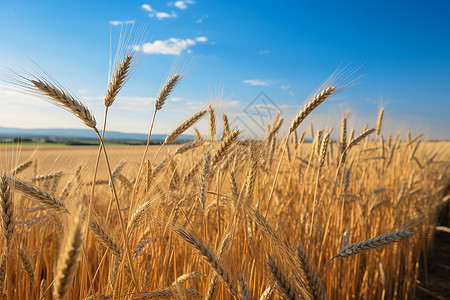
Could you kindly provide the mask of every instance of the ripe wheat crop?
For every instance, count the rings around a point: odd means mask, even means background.
[[[1,160],[0,189],[2,240],[0,263],[0,299],[152,299],[156,298],[261,299],[277,298],[286,299],[406,299],[414,296],[419,270],[420,255],[430,247],[436,224],[436,212],[442,205],[448,205],[449,198],[444,191],[449,182],[450,146],[443,142],[421,142],[421,136],[401,140],[400,136],[382,136],[383,108],[373,128],[347,136],[347,115],[342,118],[339,138],[329,130],[311,131],[313,144],[305,140],[309,130],[304,121],[320,105],[345,85],[339,73],[327,81],[295,116],[285,137],[280,132],[283,119],[280,115],[268,127],[267,136],[261,140],[244,140],[241,128],[232,128],[225,113],[222,127],[212,106],[195,113],[173,129],[161,146],[141,147],[126,159],[118,159],[117,148],[103,145],[107,115],[134,65],[133,51],[118,56],[106,94],[103,133],[98,130],[96,119],[88,107],[57,84],[40,76],[21,77],[21,87],[64,108],[97,133],[101,145],[92,153],[91,162],[64,163],[56,170],[47,169],[41,151],[28,158],[24,147],[21,160],[14,165]],[[210,135],[181,146],[168,145],[208,113]],[[177,73],[170,75],[159,92],[150,126],[149,137],[166,100],[183,76]]]

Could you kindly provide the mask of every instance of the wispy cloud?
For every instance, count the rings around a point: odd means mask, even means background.
[[[178,17],[176,13],[173,12],[169,14],[170,13],[164,12],[156,12],[156,16],[158,20],[160,20],[168,18],[176,18]]]
[[[208,41],[207,37],[203,36],[199,36],[201,37],[197,37],[195,40],[195,41],[200,42],[207,42]]]
[[[114,21],[109,21],[109,23],[110,25],[117,26],[125,24],[134,24],[135,22],[135,20],[128,20],[124,21],[112,20]]]
[[[169,18],[176,18],[178,17],[176,13],[174,12],[169,13],[167,12],[163,12],[157,11],[154,9],[148,4],[145,4],[141,5],[141,8],[146,11],[149,12],[148,16],[154,18],[152,17],[156,17],[159,20],[161,20]]]
[[[260,53],[262,55],[268,54],[271,52],[268,50],[261,50]]]
[[[144,4],[140,7],[144,10],[145,10],[149,12],[153,12],[153,11],[152,7],[148,4]]]
[[[186,50],[190,47],[194,46],[198,43],[203,43],[207,41],[207,37],[202,36],[195,39],[189,39],[171,38],[167,40],[157,40],[153,42],[149,43],[145,43],[142,47],[142,51],[146,54],[155,54],[176,55],[180,55],[182,51]]]
[[[174,4],[174,6],[182,10],[188,9],[187,8],[189,4],[194,4],[194,1],[190,0],[187,0],[183,1],[176,1]]]
[[[205,20],[204,19],[208,18],[208,15],[203,15],[203,16],[199,18],[196,22],[200,24],[201,23]]]
[[[286,85],[281,85],[281,89],[284,90],[289,90],[290,88],[290,86]]]
[[[249,85],[254,86],[269,86],[270,84],[269,82],[264,80],[258,79],[246,79],[248,80],[243,80],[243,82]]]

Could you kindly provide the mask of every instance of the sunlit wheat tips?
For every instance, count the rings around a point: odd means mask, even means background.
[[[209,125],[211,140],[213,142],[215,141],[216,129],[216,125],[215,112],[213,107],[211,106],[213,105],[209,105],[208,111],[209,115]]]
[[[376,134],[377,138],[379,136],[381,131],[382,125],[383,116],[384,112],[384,107],[382,107],[379,112],[378,119],[377,118]]]
[[[328,87],[324,89],[319,93],[308,103],[305,106],[294,118],[290,126],[289,131],[291,134],[300,124],[312,111],[329,97],[336,89],[336,87]]]
[[[163,106],[170,94],[179,82],[181,79],[181,75],[179,74],[175,74],[167,79],[161,90],[159,92],[157,98],[155,102],[155,111],[161,110]]]
[[[224,139],[230,132],[231,131],[230,126],[227,115],[224,112],[222,117],[223,123],[223,130],[222,139]]]
[[[164,144],[168,144],[173,142],[174,141],[183,133],[192,126],[204,116],[207,112],[207,110],[201,110],[203,111],[198,112],[176,127],[173,131],[168,134],[164,142]]]
[[[96,128],[96,122],[95,118],[88,108],[79,100],[77,99],[68,92],[58,87],[47,80],[42,78],[43,79],[27,79],[35,88],[35,92],[43,95],[47,97],[53,103],[71,112],[83,122],[87,126],[93,129]]]
[[[118,93],[122,87],[125,81],[127,75],[129,71],[132,59],[132,55],[127,55],[118,67],[113,76],[109,84],[104,101],[105,107],[110,107],[113,103]]]

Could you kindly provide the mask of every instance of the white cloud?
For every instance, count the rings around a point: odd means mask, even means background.
[[[257,79],[246,79],[248,80],[243,80],[243,82],[252,86],[268,86],[270,85],[269,82],[263,80]]]
[[[171,38],[167,40],[157,40],[151,43],[145,43],[142,47],[142,51],[146,54],[155,54],[176,55],[180,55],[182,51],[183,51],[196,44],[195,40],[189,39]]]
[[[287,90],[290,89],[290,86],[286,85],[281,85],[281,89],[283,90]]]
[[[208,41],[207,37],[203,36],[199,36],[201,37],[197,37],[195,40],[198,42],[207,42]]]
[[[174,102],[180,102],[184,100],[184,98],[180,97],[172,97],[168,100]]]
[[[185,1],[176,1],[174,4],[174,6],[182,10],[188,9],[187,8],[188,4],[192,4],[195,2],[191,0],[187,0]]]
[[[173,12],[170,14],[166,12],[157,12],[156,15],[156,17],[160,20],[167,18],[177,18],[177,15]],[[152,16],[154,15],[150,15],[148,16]]]
[[[109,21],[109,24],[115,26],[117,26],[125,24],[134,24],[135,22],[135,20],[131,20],[121,21],[113,20],[115,21]]]
[[[158,20],[162,20],[168,18],[176,18],[178,17],[176,13],[174,12],[169,13],[167,12],[162,12],[154,10],[149,4],[144,4],[140,7],[144,10],[148,12],[149,12],[148,16],[154,18],[152,17],[156,17]]]
[[[204,15],[195,22],[200,23],[202,23],[204,19],[208,18],[208,15]]]
[[[144,4],[140,7],[143,9],[149,12],[152,12],[153,10],[149,4]]]
[[[268,54],[271,52],[268,50],[261,50],[260,53],[262,55]]]

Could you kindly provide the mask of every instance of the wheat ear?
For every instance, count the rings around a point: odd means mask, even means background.
[[[328,87],[324,89],[319,93],[308,103],[305,106],[294,118],[290,126],[289,131],[291,134],[299,125],[314,109],[328,98],[336,89],[336,87]]]
[[[228,134],[227,134],[225,138],[220,142],[218,149],[214,155],[211,161],[211,163],[213,167],[217,165],[229,152],[232,146],[237,140],[238,136],[240,133],[239,129],[233,132]]]
[[[119,244],[106,229],[97,222],[92,218],[91,218],[89,222],[89,227],[91,231],[101,244],[110,249],[112,253],[118,257],[122,257],[122,249],[119,245]]]
[[[211,165],[211,159],[210,152],[207,152],[205,158],[201,175],[200,179],[199,200],[200,204],[201,204],[203,209],[205,208],[206,196],[206,188],[207,182],[209,178]]]
[[[0,176],[0,200],[1,212],[0,210],[2,225],[2,230],[5,237],[6,243],[8,245],[13,234],[14,230],[14,205],[8,181],[5,173],[3,172]]]
[[[296,250],[298,260],[300,269],[302,270],[306,278],[306,282],[308,283],[309,289],[314,298],[320,300],[324,299],[328,299],[328,294],[327,296],[326,290],[320,277],[318,273],[307,258],[303,249],[300,245]]]
[[[170,94],[179,82],[181,80],[181,76],[180,74],[176,74],[171,77],[168,78],[163,86],[163,87],[158,94],[157,98],[155,102],[155,111],[161,110],[163,106]]]
[[[123,85],[130,68],[132,60],[132,55],[127,55],[121,63],[116,70],[108,87],[104,100],[104,104],[107,108],[111,106],[115,100],[116,97]]]
[[[75,277],[80,259],[81,250],[84,234],[84,221],[80,210],[74,220],[72,228],[66,237],[67,239],[62,251],[59,256],[57,267],[57,275],[53,290],[53,296],[57,299],[63,299],[67,294],[72,284],[73,278]]]
[[[212,300],[215,299],[218,291],[218,287],[219,279],[216,273],[212,272],[211,276],[208,283],[207,290],[205,298],[208,300]],[[230,248],[232,239],[232,235],[230,234],[226,234],[224,238],[222,240],[218,250],[218,260],[222,259],[224,255],[226,255]]]
[[[48,208],[52,209],[69,213],[64,204],[60,200],[49,193],[41,189],[34,185],[21,180],[16,177],[6,175],[10,185],[14,186],[14,190],[19,192],[30,199]]]
[[[164,142],[164,144],[168,144],[173,142],[174,141],[183,133],[193,125],[201,118],[206,114],[207,110],[203,110],[195,114],[179,125],[170,133],[167,136]]]
[[[225,270],[220,262],[208,247],[201,242],[194,236],[188,232],[183,230],[179,228],[173,230],[189,245],[194,248],[202,259],[205,260],[208,264],[220,278],[222,282],[228,290],[231,295],[236,299],[237,297],[237,291],[236,284],[229,274]]]
[[[271,276],[272,276],[276,283],[276,286],[280,293],[280,297],[285,300],[298,300],[299,296],[295,288],[293,283],[289,281],[278,266],[269,254],[267,262],[267,266]]]
[[[194,290],[185,288],[178,288],[178,289],[172,286],[166,288],[149,292],[146,293],[142,293],[138,295],[137,299],[154,299],[169,298],[184,299],[190,297],[198,297],[202,298],[204,296],[203,295]]]
[[[19,251],[19,259],[25,272],[26,277],[30,280],[30,281],[34,286],[35,280],[34,275],[35,271],[30,259],[26,251],[22,248],[20,248]]]
[[[380,134],[382,126],[382,123],[384,111],[384,107],[382,107],[379,112],[378,119],[377,118],[376,133],[377,138]]]
[[[249,300],[249,292],[248,287],[245,283],[245,282],[241,273],[239,273],[238,276],[239,285],[240,289],[240,299],[243,300]]]
[[[93,115],[90,111],[82,102],[71,95],[67,92],[57,87],[48,81],[44,79],[28,79],[40,93],[46,96],[51,100],[53,100],[55,104],[64,108],[71,112],[81,120],[84,124],[93,129],[96,128],[96,121]]]
[[[32,165],[33,161],[31,160],[29,160],[19,165],[13,169],[10,173],[14,175],[15,176],[23,171]]]
[[[231,131],[230,126],[227,115],[224,112],[222,116],[223,124],[223,130],[222,139],[224,139],[230,132]]]
[[[212,143],[213,142],[215,141],[216,131],[216,122],[214,109],[210,104],[209,106],[208,112],[209,114],[209,126],[211,138]]]
[[[334,259],[340,257],[346,258],[350,256],[364,252],[384,246],[401,240],[407,238],[414,233],[407,228],[401,230],[390,232],[374,237],[364,241],[352,244],[347,246],[342,249],[325,264],[322,269],[330,262]]]

